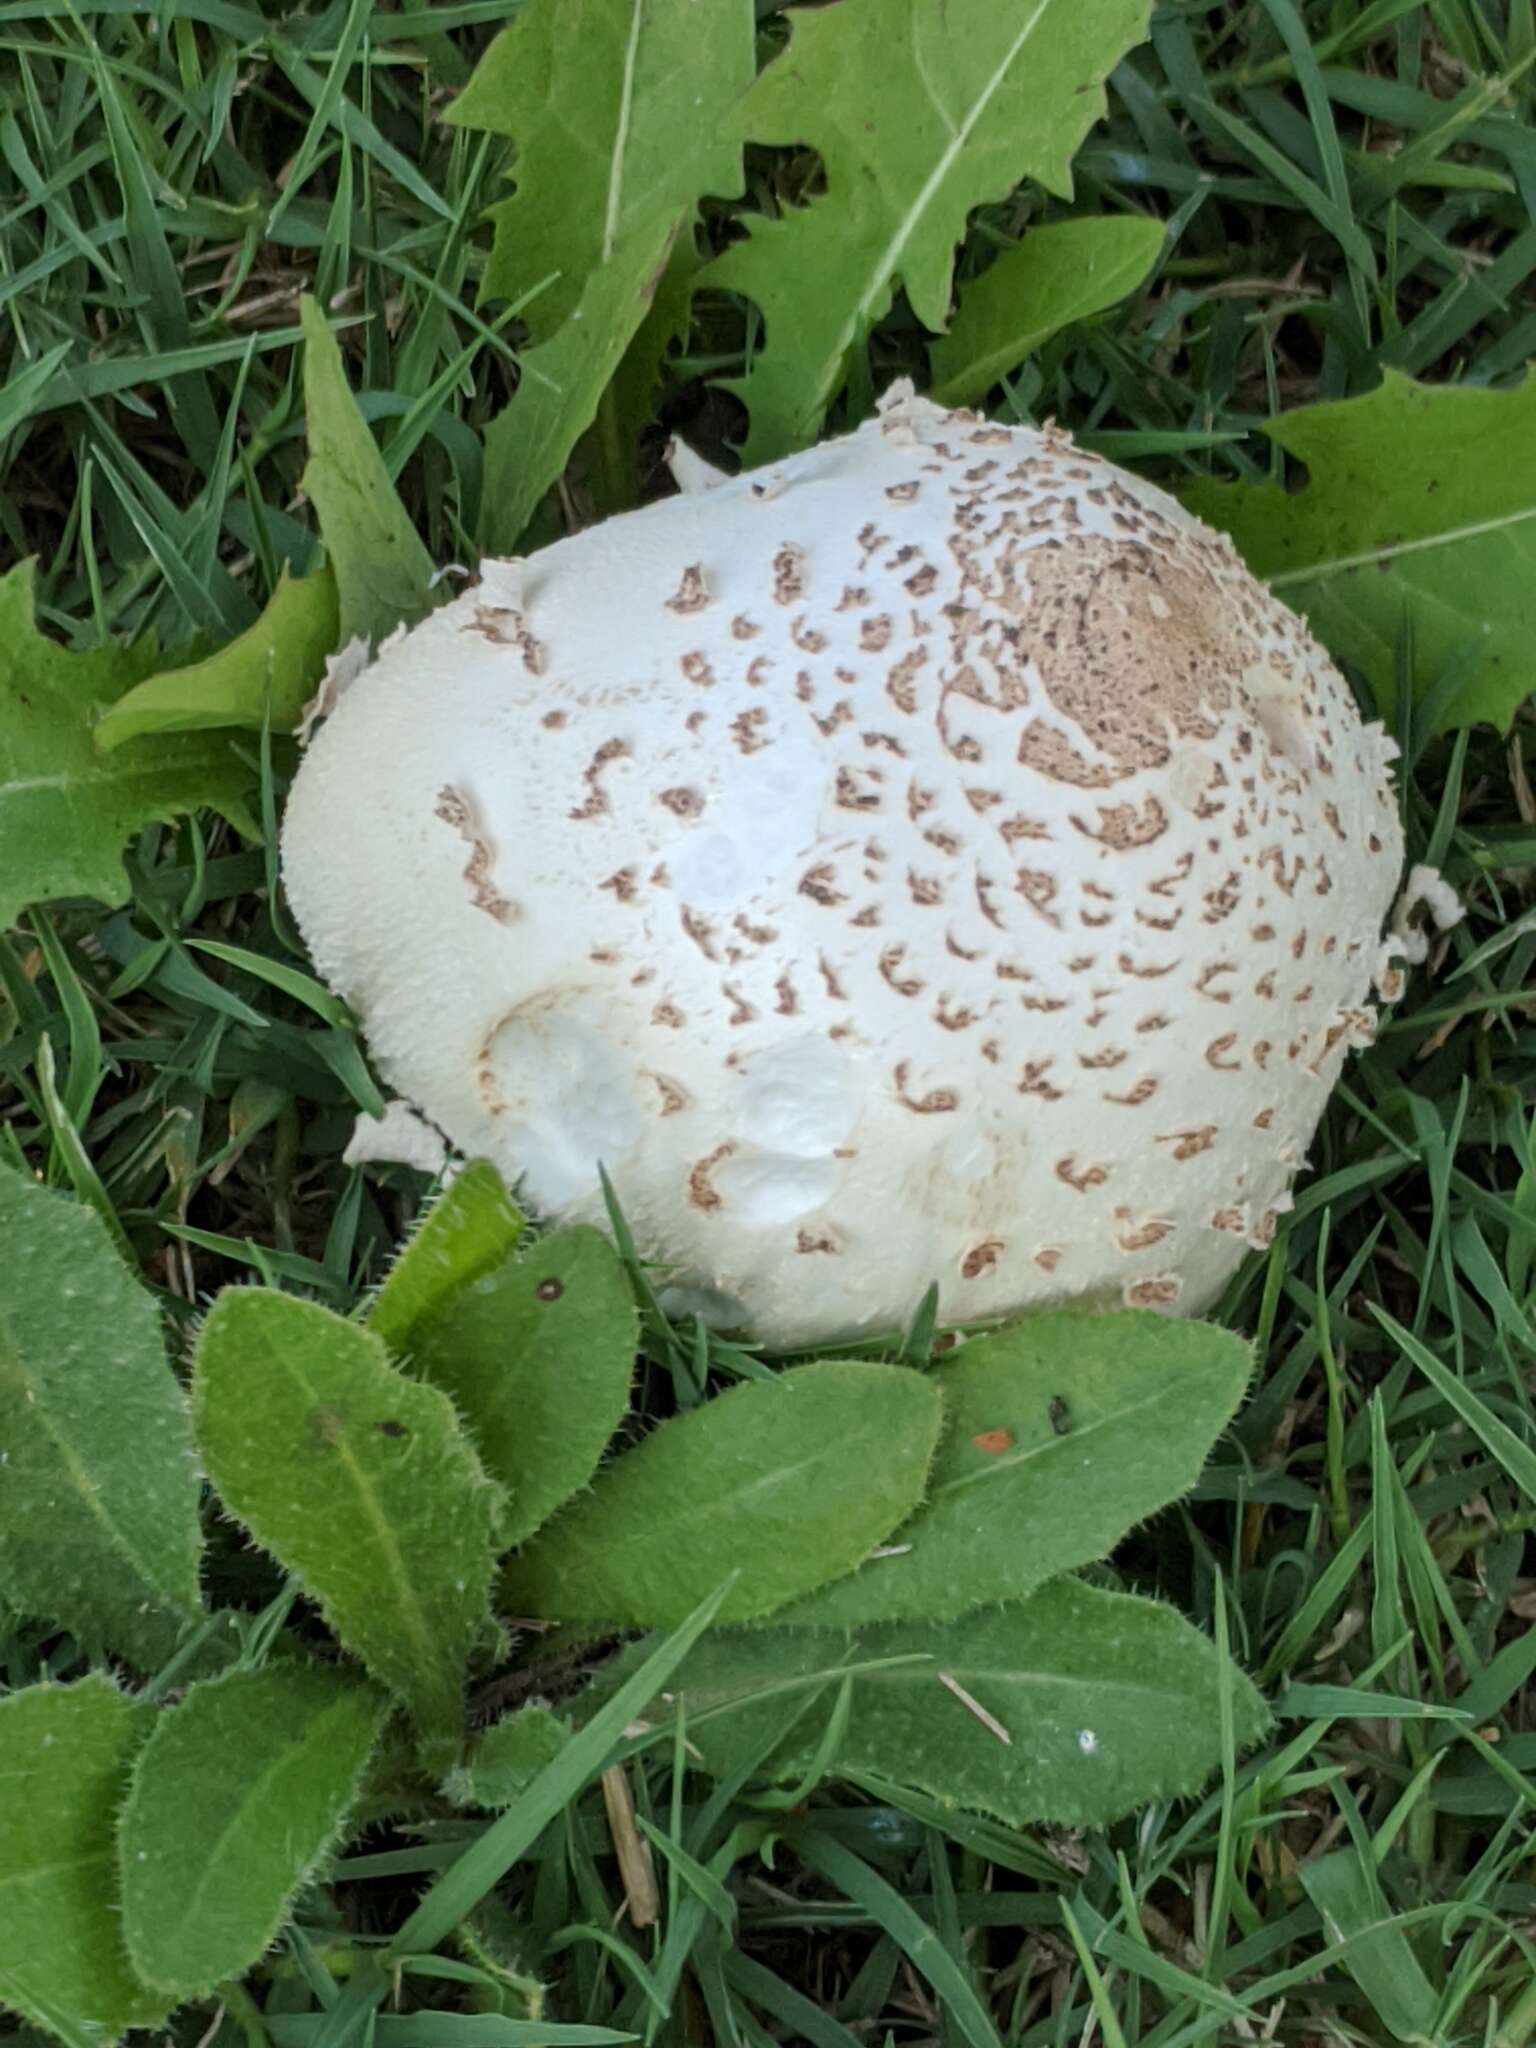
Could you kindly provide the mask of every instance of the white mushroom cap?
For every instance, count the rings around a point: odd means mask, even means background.
[[[599,1162],[610,1172],[638,1244],[723,1319],[783,1347],[900,1325],[935,1279],[949,1320],[1086,1295],[1193,1313],[1210,1302],[1248,1247],[1268,1243],[1347,1048],[1371,1037],[1370,983],[1403,854],[1383,729],[1361,723],[1346,686],[1300,622],[1247,573],[1230,546],[1153,487],[1044,433],[943,411],[900,387],[859,432],[758,472],[609,521],[525,561],[483,563],[480,583],[381,654],[314,739],[289,799],[283,850],[287,888],[319,969],[359,1012],[381,1073],[467,1153],[489,1155],[547,1217],[602,1222]]]

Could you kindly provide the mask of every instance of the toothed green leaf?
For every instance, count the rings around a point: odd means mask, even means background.
[[[300,482],[315,509],[337,587],[338,639],[343,645],[358,636],[376,644],[400,623],[415,623],[432,608],[433,562],[394,486],[381,453],[351,391],[338,344],[314,298],[304,296],[299,305],[305,339],[303,376],[308,459]]]
[[[1056,332],[1107,308],[1133,290],[1149,272],[1164,243],[1163,222],[1136,215],[1071,219],[1030,229],[1019,246],[1000,255],[982,275],[961,289],[958,308],[947,333],[931,346],[931,397],[940,404],[963,407],[981,402],[988,390]]]
[[[284,573],[259,619],[237,638],[203,661],[152,675],[128,691],[102,718],[94,731],[97,748],[109,752],[138,737],[233,727],[260,730],[268,721],[275,732],[291,731],[324,671],[326,658],[337,646],[338,620],[335,577],[329,566],[297,580]]]
[[[1509,390],[1421,384],[1389,370],[1382,384],[1364,396],[1299,408],[1264,423],[1270,438],[1307,468],[1301,488],[1196,481],[1182,495],[1192,512],[1231,534],[1249,567],[1307,618],[1330,652],[1355,663],[1368,675],[1383,715],[1393,717],[1401,652],[1411,651],[1415,696],[1428,694],[1447,675],[1460,675],[1462,684],[1438,710],[1441,730],[1487,720],[1503,727],[1536,682],[1536,376]]]
[[[677,235],[648,308],[613,375],[598,417],[580,449],[588,491],[601,517],[632,509],[640,502],[642,487],[642,432],[654,416],[666,361],[674,343],[686,343],[690,328],[692,301],[704,260],[698,250],[693,222],[687,221]]]
[[[512,137],[514,195],[493,208],[497,232],[483,287],[488,296],[523,300],[532,343],[519,358],[519,382],[513,397],[488,426],[480,542],[486,552],[510,552],[587,429],[642,325],[651,327],[630,383],[643,382],[685,312],[695,267],[688,260],[693,222],[703,196],[736,197],[743,189],[741,140],[729,117],[753,75],[754,19],[750,0],[645,0],[532,0],[490,48],[449,114],[451,121]],[[597,450],[605,498],[634,478],[632,445]],[[619,389],[612,414],[615,431],[631,434],[637,422],[636,391]],[[665,279],[665,311],[649,318]]]
[[[525,310],[534,339],[544,340],[575,311],[588,278],[622,247],[647,238],[659,224],[669,233],[705,193],[728,199],[742,192],[741,142],[723,131],[723,117],[753,77],[753,13],[749,0],[644,0],[528,0],[511,26],[498,34],[446,116],[450,122],[509,137],[518,147],[509,172],[516,192],[490,209],[496,235],[481,289],[485,297],[515,300],[541,286]]]
[[[775,218],[753,218],[747,237],[712,264],[701,282],[743,293],[761,308],[768,332],[747,376],[729,382],[752,414],[743,461],[754,466],[810,444],[846,376],[849,360],[903,286],[918,320],[937,333],[948,324],[954,254],[973,206],[1003,197],[1027,176],[1064,196],[1071,195],[1071,157],[1105,105],[1103,80],[1146,30],[1147,0],[909,0],[880,6],[852,4],[795,11],[790,46],[761,73],[737,116],[742,137],[753,142],[816,148],[825,166],[827,193]]]
[[[33,620],[33,563],[25,560],[0,577],[0,929],[11,927],[27,904],[83,895],[117,906],[130,894],[120,850],[141,827],[207,805],[255,835],[248,802],[254,776],[225,735],[160,735],[102,754],[94,744],[94,729],[105,711],[159,666],[159,650],[150,637],[75,654],[39,632]]]
[[[610,260],[589,275],[576,310],[549,338],[522,354],[517,390],[485,430],[485,465],[480,540],[483,552],[508,554],[514,550],[545,494],[560,476],[578,440],[591,425],[604,392],[649,313],[684,223],[656,218],[624,242]]]

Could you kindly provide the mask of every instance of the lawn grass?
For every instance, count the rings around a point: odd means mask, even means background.
[[[424,1935],[377,2027],[382,2048],[440,2048],[467,2012],[618,2029],[660,2040],[1007,2043],[1463,2040],[1519,2048],[1536,2033],[1536,1572],[1530,1562],[1536,1235],[1536,802],[1530,708],[1507,734],[1400,729],[1409,858],[1440,865],[1469,910],[1340,1087],[1281,1237],[1231,1288],[1220,1317],[1259,1339],[1264,1374],[1189,1502],[1146,1527],[1113,1560],[1118,1583],[1164,1596],[1224,1640],[1275,1701],[1275,1731],[1191,1805],[1157,1805],[1105,1834],[1007,1830],[890,1785],[825,1777],[795,1799],[689,1774],[683,1749],[633,1738],[628,1780],[661,1887],[657,1925],[630,1928],[603,1790],[589,1782],[521,1849],[492,1907]],[[39,617],[76,645],[154,630],[166,646],[225,642],[318,546],[306,509],[298,295],[327,308],[392,474],[436,561],[467,559],[479,511],[481,430],[515,382],[517,325],[476,301],[505,152],[437,118],[508,9],[500,0],[391,13],[355,4],[298,14],[216,0],[132,12],[79,0],[7,0],[0,7],[0,545],[39,558]],[[1168,254],[1132,300],[1048,343],[994,400],[1001,418],[1060,418],[1083,442],[1166,482],[1199,471],[1258,480],[1282,471],[1258,425],[1274,411],[1369,390],[1388,368],[1432,380],[1508,385],[1536,350],[1536,25],[1530,0],[1268,0],[1161,6],[1077,161],[1077,209],[1150,211],[1171,225]],[[301,966],[265,848],[206,818],[145,831],[129,851],[130,907],[59,906],[0,939],[0,1105],[5,1155],[78,1190],[113,1220],[183,1338],[221,1285],[260,1276],[345,1310],[378,1278],[426,1186],[403,1169],[346,1169],[339,1153],[372,1084],[349,1036],[206,942]],[[177,2039],[297,2048],[361,2039],[370,1959],[482,1821],[430,1813],[347,1852],[252,1978],[177,2019]],[[741,428],[720,390],[754,340],[739,300],[703,297],[638,458],[642,490],[657,492],[666,431],[717,454]],[[5,1683],[72,1674],[76,1646],[13,1616],[0,1638]],[[216,1531],[212,1590],[253,1613],[282,1595],[275,1573]],[[960,276],[1058,206],[1030,188],[974,218]],[[914,324],[900,302],[871,341],[869,388],[923,364]],[[545,537],[591,513],[604,469],[579,460],[542,515]],[[754,152],[753,189],[790,199],[815,181],[805,154]],[[52,1100],[37,1058],[46,1037],[62,1079]],[[653,1332],[658,1368],[688,1348]]]

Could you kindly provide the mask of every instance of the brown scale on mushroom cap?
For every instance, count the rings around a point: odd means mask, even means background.
[[[1297,619],[1248,576],[1229,546],[1152,488],[1076,450],[1061,432],[998,428],[897,392],[859,433],[746,478],[609,522],[517,565],[483,564],[481,584],[389,651],[349,691],[300,770],[284,835],[288,888],[320,968],[360,1011],[381,1070],[465,1151],[489,1153],[546,1214],[603,1221],[598,1162],[611,1173],[643,1255],[671,1266],[699,1301],[775,1343],[803,1343],[900,1323],[934,1279],[953,1319],[1079,1296],[1194,1313],[1276,1223],[1339,1064],[1371,1031],[1370,983],[1402,856],[1384,734],[1361,725],[1345,686]],[[517,636],[473,630],[475,618],[516,612]],[[486,908],[516,901],[510,929]]]

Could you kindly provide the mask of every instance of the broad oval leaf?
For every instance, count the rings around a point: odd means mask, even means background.
[[[454,1398],[488,1469],[510,1492],[502,1539],[509,1546],[525,1541],[590,1478],[628,1407],[638,1339],[638,1315],[627,1277],[610,1241],[598,1230],[580,1226],[555,1233],[480,1277],[419,1328],[412,1355],[415,1369]]]
[[[773,218],[753,218],[746,239],[726,250],[701,282],[744,293],[762,309],[768,333],[746,376],[729,382],[752,414],[744,464],[770,461],[814,441],[827,406],[843,382],[849,358],[903,287],[920,322],[940,332],[949,318],[954,251],[973,206],[1003,197],[1025,176],[1069,196],[1071,157],[1104,107],[1103,80],[1146,30],[1148,0],[909,0],[880,6],[853,4],[796,11],[790,46],[767,66],[741,104],[740,133],[754,142],[816,148],[826,168],[827,194]]]
[[[1026,1599],[943,1623],[896,1623],[861,1629],[716,1630],[696,1647],[671,1681],[685,1711],[688,1740],[709,1770],[724,1776],[765,1756],[763,1776],[794,1781],[811,1765],[845,1681],[852,1679],[846,1724],[830,1767],[914,1786],[948,1806],[985,1811],[1014,1826],[1047,1821],[1073,1827],[1104,1826],[1151,1800],[1192,1795],[1221,1764],[1222,1687],[1229,1689],[1236,1746],[1253,1743],[1268,1724],[1268,1712],[1251,1683],[1171,1607],[1063,1577]]]
[[[117,1909],[114,1822],[128,1784],[130,1760],[154,1722],[154,1708],[126,1697],[104,1674],[94,1673],[73,1685],[37,1684],[0,1699],[0,1775],[7,1781],[0,1802],[0,2002],[77,2048],[134,2026],[153,2026],[167,2015],[171,2001],[140,1984],[130,1966]]]
[[[1401,650],[1411,650],[1415,697],[1424,696],[1447,676],[1461,675],[1461,686],[1439,712],[1441,730],[1487,720],[1504,727],[1532,687],[1531,647],[1536,640],[1536,375],[1507,391],[1452,385],[1427,386],[1389,370],[1381,386],[1361,397],[1297,408],[1266,423],[1265,432],[1308,470],[1303,489],[1198,480],[1181,493],[1188,509],[1231,535],[1249,567],[1307,619],[1331,653],[1356,663],[1368,677],[1384,716],[1393,715]]]
[[[417,1327],[427,1322],[460,1292],[508,1256],[524,1230],[524,1220],[495,1166],[486,1160],[472,1160],[428,1208],[385,1279],[368,1312],[368,1324],[396,1354],[409,1350]]]
[[[364,1770],[390,1708],[386,1697],[370,1685],[318,1666],[281,1662],[260,1670],[235,1670],[191,1688],[179,1704],[162,1714],[134,1765],[132,1787],[118,1824],[123,1933],[135,1969],[146,1982],[182,1998],[197,1996],[244,1971],[264,1953],[286,1916],[294,1894],[336,1838],[356,1798]]]
[[[339,1638],[382,1684],[406,1702],[424,1733],[450,1737],[459,1731],[465,1660],[490,1629],[488,1606],[500,1496],[472,1449],[446,1396],[399,1373],[377,1335],[314,1304],[262,1289],[229,1289],[213,1305],[198,1344],[193,1383],[193,1421],[209,1473],[226,1506],[305,1588]]]
[[[184,1626],[200,1615],[198,1480],[186,1400],[167,1361],[157,1306],[131,1275],[96,1213],[5,1168],[0,1172],[0,1444],[0,1578],[12,1603],[118,1652],[145,1670],[170,1657]]]
[[[1167,232],[1160,221],[1137,215],[1074,218],[1033,228],[1017,247],[1003,254],[980,276],[961,289],[958,308],[947,333],[931,346],[931,398],[946,406],[971,406],[1053,334],[1114,304],[1140,284],[1156,261]]]
[[[1190,1489],[1212,1444],[1241,1401],[1253,1365],[1250,1346],[1211,1325],[1128,1310],[1099,1314],[1052,1311],[1029,1316],[1011,1329],[970,1340],[935,1364],[931,1374],[946,1400],[946,1428],[923,1504],[882,1556],[773,1619],[841,1626],[904,1618],[948,1619],[982,1604],[1021,1597],[1058,1573],[1105,1556],[1129,1528]]]
[[[632,1625],[675,1626],[733,1571],[741,1574],[719,1611],[722,1621],[758,1618],[861,1561],[919,1502],[943,1415],[939,1393],[929,1379],[906,1368],[856,1362],[818,1362],[735,1388],[662,1426],[600,1474],[591,1491],[563,1510],[505,1570],[502,1599],[511,1613]]]

